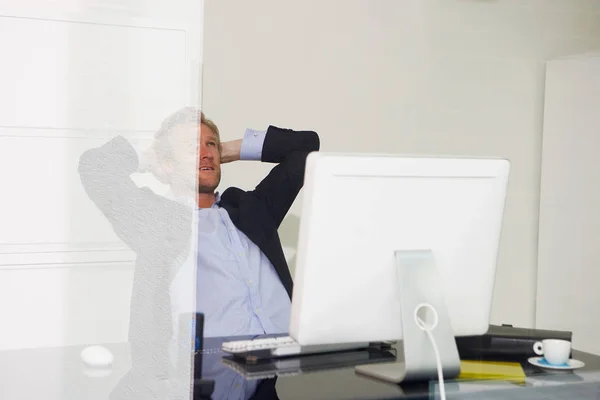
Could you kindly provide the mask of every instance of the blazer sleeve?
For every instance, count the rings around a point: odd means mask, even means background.
[[[151,244],[157,244],[158,236],[165,233],[160,220],[169,221],[169,214],[173,214],[177,206],[171,201],[157,195],[148,188],[140,188],[131,180],[130,175],[137,170],[139,161],[137,153],[133,147],[125,138],[119,136],[100,147],[88,150],[81,155],[78,170],[82,184],[89,197],[110,222],[116,234],[133,250],[138,252]]]
[[[317,133],[313,131],[297,131],[269,126],[263,145],[261,160],[263,162],[278,164],[270,172],[257,186],[253,192],[266,206],[272,216],[275,227],[279,226],[296,198],[304,183],[305,168],[307,156],[312,152],[320,150],[320,139]]]

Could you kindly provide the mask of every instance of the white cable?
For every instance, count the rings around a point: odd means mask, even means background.
[[[446,398],[444,382],[442,365],[440,356],[436,341],[431,332],[433,328],[437,325],[437,314],[436,310],[432,306],[427,304],[427,306],[432,309],[436,316],[436,323],[433,324],[433,327],[429,327],[421,317],[416,314],[420,306],[415,310],[415,316],[417,320],[419,326],[427,335],[432,345],[436,360],[438,376],[440,396],[441,400],[446,400]]]

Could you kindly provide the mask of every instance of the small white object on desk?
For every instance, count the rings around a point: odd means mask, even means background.
[[[105,347],[97,345],[93,345],[85,348],[81,353],[81,359],[85,365],[94,368],[106,368],[111,366],[114,360],[112,352]]]

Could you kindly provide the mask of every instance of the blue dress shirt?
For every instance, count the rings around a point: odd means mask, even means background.
[[[216,200],[212,207],[198,210],[198,241],[196,299],[196,310],[205,314],[204,337],[288,333],[290,316],[291,301],[272,264],[257,246],[243,233],[235,227],[226,210],[219,206],[220,197],[217,192]],[[261,160],[262,150],[266,132],[247,129],[242,142],[240,160]]]

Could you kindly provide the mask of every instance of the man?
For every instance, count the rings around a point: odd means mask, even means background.
[[[303,183],[306,157],[311,151],[319,151],[319,136],[313,131],[296,132],[271,126],[267,131],[246,130],[243,139],[221,143],[219,131],[216,125],[196,110],[188,108],[179,111],[166,120],[151,149],[155,154],[151,171],[171,186],[174,195],[181,202],[189,204],[193,198],[198,209],[198,242],[196,298],[197,311],[205,314],[205,337],[269,333],[282,333],[288,330],[292,281],[277,232],[279,226],[295,199]],[[254,190],[247,192],[237,188],[229,188],[221,195],[215,191],[221,180],[221,164],[241,160],[254,160],[278,164]],[[198,139],[199,161],[196,161],[196,147],[190,144],[197,138],[198,117],[200,120],[200,134]]]
[[[284,332],[288,329],[292,281],[277,231],[303,184],[306,158],[310,152],[319,150],[319,136],[313,131],[295,131],[269,126],[267,131],[246,130],[243,139],[221,144],[218,128],[198,110],[186,107],[166,119],[156,136],[154,145],[141,166],[135,148],[120,136],[99,148],[89,150],[81,156],[79,171],[86,192],[111,223],[118,236],[128,244],[137,255],[131,306],[130,339],[134,364],[143,365],[146,370],[163,371],[169,360],[168,349],[178,314],[190,304],[190,266],[196,270],[196,310],[205,314],[205,336],[224,336]],[[251,192],[233,187],[220,194],[215,192],[221,177],[221,164],[239,160],[254,160],[276,164],[267,176]],[[147,188],[138,188],[130,178],[131,174],[139,170],[153,172],[160,180],[170,186],[175,201],[159,196]],[[197,262],[192,258],[197,245]]]

